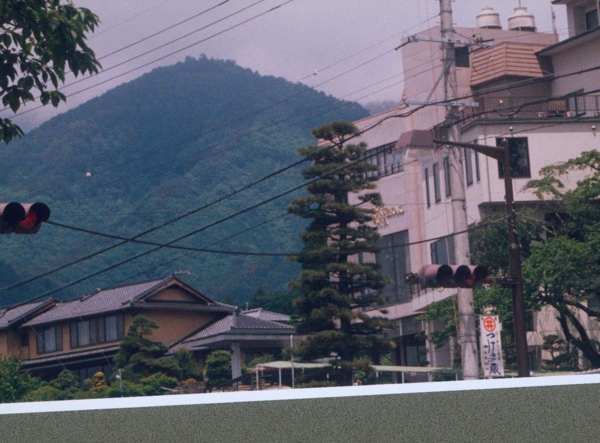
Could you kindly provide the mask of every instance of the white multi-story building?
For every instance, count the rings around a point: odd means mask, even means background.
[[[542,216],[556,210],[521,188],[527,181],[539,177],[538,172],[543,166],[576,157],[582,151],[600,148],[600,99],[600,33],[597,0],[555,0],[549,3],[566,7],[570,31],[568,39],[559,42],[556,33],[536,33],[534,19],[525,8],[515,8],[504,30],[499,17],[491,8],[485,8],[472,20],[478,24],[476,28],[455,28],[455,36],[489,42],[491,46],[480,44],[456,46],[456,65],[459,101],[478,102],[478,108],[463,107],[457,124],[461,141],[497,147],[501,138],[510,138],[515,205],[530,205]],[[418,272],[422,265],[436,263],[453,263],[453,241],[452,192],[449,172],[450,164],[448,148],[435,149],[431,142],[431,130],[445,121],[446,108],[432,105],[421,107],[407,103],[444,101],[443,70],[440,27],[435,27],[422,33],[401,48],[405,83],[405,101],[399,107],[354,123],[364,132],[361,140],[369,146],[368,157],[379,165],[378,189],[385,203],[375,220],[382,237],[377,261],[390,282],[384,292],[388,302],[384,312],[387,317],[398,320],[394,364],[417,365],[449,366],[453,358],[449,348],[435,349],[427,343],[425,334],[437,326],[417,319],[426,307],[455,293],[449,289],[428,289],[416,291],[403,280],[407,272]],[[468,224],[475,224],[487,215],[505,215],[505,186],[498,160],[464,149],[462,162]],[[531,323],[536,325],[528,335],[529,351],[535,368],[544,335],[555,332],[546,320],[553,316],[541,311]],[[591,320],[589,326],[593,330],[597,325]]]

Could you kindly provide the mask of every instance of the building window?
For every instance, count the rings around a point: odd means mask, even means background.
[[[434,162],[432,170],[433,176],[434,194],[435,202],[437,203],[441,201],[441,192],[440,177],[439,164]]]
[[[467,69],[470,65],[469,58],[469,50],[468,46],[465,46],[461,47],[455,47],[455,63],[456,67],[467,67]]]
[[[425,168],[424,173],[426,196],[427,207],[430,207],[431,205],[430,195],[429,182],[429,172],[428,168]]]
[[[479,182],[480,182],[481,178],[480,172],[479,153],[477,152],[474,153],[475,165],[476,181]]]
[[[71,324],[70,329],[70,342],[71,348],[81,347],[116,341],[122,339],[124,336],[123,315],[110,316],[79,321]]]
[[[596,28],[599,24],[598,13],[597,9],[593,9],[585,14],[586,28],[586,30],[590,30]]]
[[[62,351],[62,325],[58,325],[36,330],[37,344],[37,353],[39,354],[57,351]]]
[[[443,160],[443,164],[444,172],[445,183],[446,197],[450,197],[452,192],[451,187],[450,166],[450,161],[449,157],[445,157]]]
[[[411,293],[410,288],[405,282],[404,276],[409,272],[410,267],[409,258],[408,231],[406,230],[381,237],[378,241],[378,251],[376,255],[376,263],[380,266],[380,271],[383,276],[388,282],[383,290],[384,297],[390,302],[400,302],[409,301]]]
[[[369,177],[383,177],[395,174],[403,171],[403,162],[406,150],[402,149],[395,149],[396,141],[379,147],[367,150],[364,154],[364,159],[374,165],[378,167],[378,170],[369,172]]]
[[[472,185],[473,183],[473,168],[472,153],[470,149],[465,148],[464,151],[465,166],[465,170],[466,184],[468,185]]]
[[[525,137],[516,137],[514,138],[508,138],[510,161],[510,174],[511,178],[531,178],[528,145],[528,139]],[[504,162],[498,161],[499,178],[504,178]],[[496,146],[502,146],[502,138],[496,138]]]
[[[20,342],[22,347],[28,347],[29,345],[29,334],[27,333],[21,333],[20,338]]]
[[[455,260],[454,240],[454,236],[448,236],[433,242],[430,246],[431,252],[431,264],[453,264]]]

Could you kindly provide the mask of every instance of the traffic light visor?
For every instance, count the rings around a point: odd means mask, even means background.
[[[0,233],[11,233],[11,232],[23,234],[35,233],[39,231],[41,224],[49,219],[50,215],[50,209],[45,203],[25,203],[11,202],[9,203],[0,203],[0,212],[1,220]]]

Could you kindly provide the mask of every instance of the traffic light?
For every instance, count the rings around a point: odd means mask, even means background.
[[[472,288],[488,276],[488,269],[482,266],[460,265],[453,265],[443,264],[441,265],[426,265],[422,267],[418,275],[418,281],[422,288],[437,287],[444,287],[449,288],[453,287],[466,288]]]
[[[23,203],[11,202],[9,203],[0,203],[0,234],[14,233],[23,234],[32,234],[38,232],[42,223],[48,220],[50,215],[50,209],[46,204],[38,202],[36,203]]]

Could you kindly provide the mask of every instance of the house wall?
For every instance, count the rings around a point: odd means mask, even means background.
[[[163,342],[167,346],[196,330],[210,321],[214,318],[214,314],[190,311],[146,310],[140,313],[158,324],[159,328],[153,331],[151,340]],[[78,319],[58,323],[62,325],[62,350],[38,354],[36,334],[32,328],[26,328],[29,336],[29,347],[21,347],[19,334],[14,334],[7,352],[19,352],[23,359],[34,358],[44,356],[59,355],[65,353],[105,347],[113,343],[118,344],[121,340],[93,345],[71,348],[70,343],[70,324]],[[126,334],[138,312],[124,314],[124,334]]]
[[[158,324],[159,328],[153,331],[153,335],[149,338],[154,341],[160,341],[168,346],[197,330],[215,318],[215,314],[189,311],[185,312],[178,311],[176,312],[164,310],[147,310],[140,313]],[[133,320],[133,316],[127,316],[125,323],[125,332]]]
[[[590,68],[596,67],[600,65],[600,39],[597,32],[589,39],[580,39],[574,42],[575,48],[571,44],[567,44],[564,48],[557,48],[556,53],[552,55],[555,74],[560,75]],[[600,87],[600,83],[598,79],[600,74],[598,70],[592,71],[566,77],[558,78],[553,82],[552,95],[564,95],[580,90],[589,91]]]

